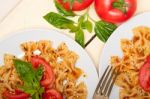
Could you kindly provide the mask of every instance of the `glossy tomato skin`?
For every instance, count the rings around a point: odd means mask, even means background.
[[[40,65],[44,67],[44,72],[41,82],[40,82],[43,87],[48,88],[52,86],[53,86],[55,80],[55,76],[53,71],[49,63],[47,62],[42,58],[38,56],[35,56],[31,58],[31,62],[34,68],[36,68],[40,66]]]
[[[63,99],[63,96],[60,94],[61,93],[54,89],[49,89],[48,91],[47,89],[43,95],[43,99]]]
[[[142,67],[140,68],[139,77],[139,81],[140,85],[145,91],[150,92],[150,56],[148,56],[146,61]]]
[[[29,97],[29,95],[19,90],[15,90],[15,93],[11,93],[10,91],[5,91],[3,94],[4,98],[9,99],[28,99]]]
[[[85,9],[89,6],[91,5],[94,0],[82,0],[82,2],[81,3],[76,0],[75,0],[72,6],[72,11],[80,11]],[[63,3],[62,1],[64,0],[57,0],[59,4],[60,3],[66,10],[70,10],[70,3],[69,2]]]
[[[108,22],[116,23],[120,23],[125,21],[131,17],[131,15],[132,17],[135,11],[136,11],[137,5],[137,1],[135,0],[124,0],[127,5],[127,11],[128,12],[124,13],[118,9],[117,8],[113,8],[112,4],[113,4],[114,1],[117,1],[115,0],[95,0],[95,9],[98,16],[102,19]]]

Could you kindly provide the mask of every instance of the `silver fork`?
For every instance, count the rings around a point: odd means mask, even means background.
[[[112,66],[108,66],[102,76],[96,88],[95,92],[93,96],[93,99],[109,99],[110,94],[114,84],[116,77],[117,77],[117,73],[113,70],[112,71]]]

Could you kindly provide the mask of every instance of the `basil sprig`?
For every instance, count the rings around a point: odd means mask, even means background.
[[[31,94],[29,95],[33,98],[31,99],[42,99],[42,94],[44,93],[44,89],[42,86],[41,88],[40,81],[42,78],[43,73],[43,69],[44,68],[40,67],[36,69],[33,69],[32,64],[21,60],[15,59],[14,61],[14,65],[17,72],[19,76],[23,82],[23,85],[18,87],[24,92],[28,94]]]
[[[94,27],[95,36],[96,35],[101,41],[106,42],[109,37],[117,27],[115,24],[103,21],[103,20],[95,22],[96,21],[91,20],[88,14],[86,13],[80,16],[78,16],[71,11],[68,11],[63,8],[56,0],[54,0],[56,8],[57,8],[58,12],[59,13],[51,12],[49,13],[44,16],[44,19],[49,23],[55,27],[61,29],[68,29],[71,33],[75,33],[75,41],[81,45],[83,47],[85,47],[85,43],[84,34],[85,30],[90,33],[92,33]],[[70,19],[73,17],[78,17],[78,21],[77,22]],[[72,0],[63,0],[64,3],[70,1]],[[95,26],[92,25],[94,24]],[[74,3],[74,0],[73,1]],[[92,21],[94,22],[91,22]]]
[[[85,15],[79,17],[77,25],[74,21],[73,21],[57,13],[51,12],[47,14],[44,16],[44,18],[45,20],[55,27],[61,29],[69,29],[71,33],[72,32],[75,33],[75,39],[83,48],[84,46],[84,33],[83,29],[86,29],[91,32],[92,30],[92,24],[88,19],[87,21],[87,16]]]

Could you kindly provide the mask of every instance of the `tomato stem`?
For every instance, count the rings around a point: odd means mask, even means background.
[[[121,11],[126,14],[127,10],[126,7],[128,6],[126,2],[123,0],[118,0],[112,3],[113,8],[115,8]]]
[[[62,0],[63,2],[64,3],[69,2],[70,6],[70,10],[72,10],[73,4],[75,1],[79,1],[77,2],[82,3],[82,0]]]

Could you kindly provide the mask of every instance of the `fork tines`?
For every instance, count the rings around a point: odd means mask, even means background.
[[[95,91],[95,94],[98,94],[109,97],[110,94],[115,81],[117,75],[118,74],[114,72],[116,71],[112,69],[112,66],[108,66],[102,76],[99,82]]]

